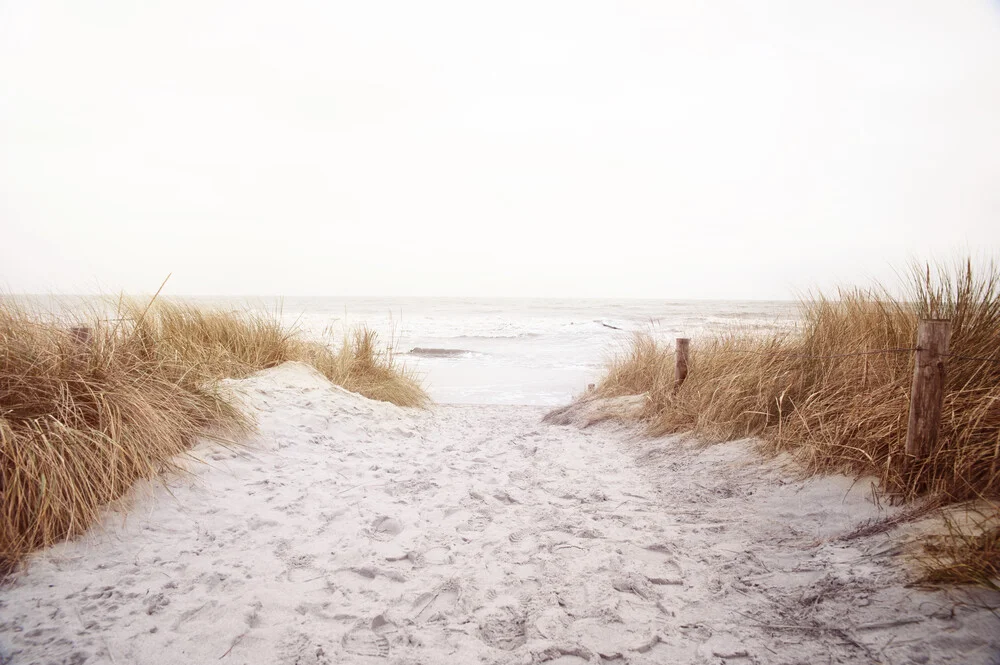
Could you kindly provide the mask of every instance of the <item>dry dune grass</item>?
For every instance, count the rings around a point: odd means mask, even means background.
[[[920,559],[926,572],[925,580],[934,583],[981,584],[1000,592],[1000,505],[988,502],[977,502],[977,504],[962,506],[946,515],[944,523],[947,532],[928,537]]]
[[[146,312],[144,302],[130,301],[121,304],[119,308],[127,320],[136,321],[140,336],[156,341],[152,346],[160,357],[185,363],[204,380],[246,376],[250,373],[289,361],[301,361],[312,365],[334,383],[370,398],[394,403],[401,406],[425,406],[429,400],[416,378],[397,363],[391,346],[381,347],[375,332],[365,328],[356,329],[345,335],[340,344],[335,347],[310,339],[284,327],[276,315],[258,310],[212,310],[174,301],[158,301]]]
[[[393,403],[402,406],[422,407],[427,405],[429,399],[414,376],[397,364],[392,346],[380,348],[377,335],[372,330],[361,328],[344,337],[340,346],[336,349],[314,342],[299,342],[295,349],[299,359],[312,365],[336,384],[370,398]]]
[[[945,503],[1000,496],[1000,266],[992,262],[977,270],[970,260],[958,266],[913,269],[906,296],[894,299],[884,288],[842,291],[834,298],[815,296],[802,302],[802,322],[796,332],[762,335],[737,333],[693,342],[689,376],[678,392],[673,390],[673,347],[641,334],[628,350],[611,361],[597,391],[604,396],[648,393],[644,416],[654,434],[693,430],[714,441],[756,436],[767,451],[792,453],[812,472],[840,471],[878,476],[885,491],[904,500],[926,495]],[[985,359],[949,358],[944,408],[937,449],[925,462],[912,461],[904,452],[913,364],[912,349],[919,318],[946,318],[952,321],[951,354]]]
[[[335,350],[282,329],[277,318],[251,311],[213,312],[182,304],[157,301],[153,304],[120,302],[116,318],[103,320],[96,314],[85,318],[92,337],[81,341],[65,324],[18,307],[9,300],[0,301],[0,557],[0,569],[12,566],[28,552],[83,532],[106,503],[118,499],[140,478],[151,478],[171,467],[171,459],[188,449],[198,436],[234,437],[250,430],[250,420],[214,390],[219,378],[243,376],[288,360],[308,361],[337,384],[370,397],[408,406],[424,405],[428,399],[415,379],[396,365],[390,350],[380,350],[374,332],[358,330]]]

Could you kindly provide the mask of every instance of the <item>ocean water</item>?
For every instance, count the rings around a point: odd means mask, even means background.
[[[248,305],[279,312],[283,320],[310,335],[332,335],[336,342],[353,326],[364,323],[378,332],[382,341],[394,345],[400,361],[419,374],[427,391],[438,403],[555,405],[565,403],[597,379],[609,355],[625,347],[635,332],[646,331],[669,340],[679,336],[696,337],[733,328],[768,330],[795,326],[798,310],[793,302],[628,300],[419,298],[316,298],[273,299],[192,299],[219,307]]]
[[[598,379],[609,356],[625,348],[635,332],[645,331],[669,341],[682,336],[695,338],[731,329],[771,330],[793,328],[799,315],[795,303],[786,301],[696,301],[640,300],[302,297],[270,298],[188,297],[180,299],[215,308],[231,309],[255,308],[278,314],[286,325],[299,328],[304,334],[338,343],[355,326],[364,324],[378,332],[382,343],[392,345],[400,362],[417,373],[429,394],[438,403],[556,405],[566,403]],[[80,297],[30,297],[35,308],[55,312],[77,309],[83,301]]]

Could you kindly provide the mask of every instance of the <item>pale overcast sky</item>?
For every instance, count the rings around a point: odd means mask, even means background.
[[[174,294],[585,296],[692,298],[788,298],[801,288],[889,275],[888,264],[1000,249],[1000,2],[964,0],[815,0],[694,2],[675,0],[396,1],[0,0],[0,288],[17,292],[153,291],[169,271]]]

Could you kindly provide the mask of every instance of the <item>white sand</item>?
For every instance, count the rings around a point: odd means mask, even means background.
[[[698,450],[678,438],[643,439],[626,426],[606,424],[587,429],[540,423],[543,411],[530,407],[438,407],[428,412],[399,409],[336,389],[305,366],[290,364],[238,383],[259,413],[260,433],[241,451],[202,443],[190,475],[137,489],[130,510],[114,513],[85,537],[33,555],[29,567],[0,591],[0,663],[426,663],[864,663],[988,663],[1000,652],[1000,619],[968,604],[968,596],[906,588],[897,538],[891,534],[841,541],[859,522],[878,515],[867,485],[839,477],[798,481],[777,463],[757,461],[742,442]]]

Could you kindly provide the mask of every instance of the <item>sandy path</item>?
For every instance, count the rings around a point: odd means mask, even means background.
[[[303,366],[287,365],[238,384],[258,411],[261,431],[246,450],[232,451],[205,443],[196,450],[207,464],[191,464],[191,476],[170,479],[168,487],[140,487],[130,512],[110,513],[102,528],[34,556],[29,569],[0,590],[0,663],[478,663],[807,663],[846,662],[987,663],[1000,653],[1000,619],[948,597],[902,586],[898,549],[887,535],[839,541],[861,521],[879,514],[866,496],[868,488],[839,477],[797,482],[775,464],[753,461],[741,443],[696,450],[676,439],[640,440],[626,428],[543,425],[541,410],[528,407],[438,407],[430,412],[406,411],[337,390]]]

